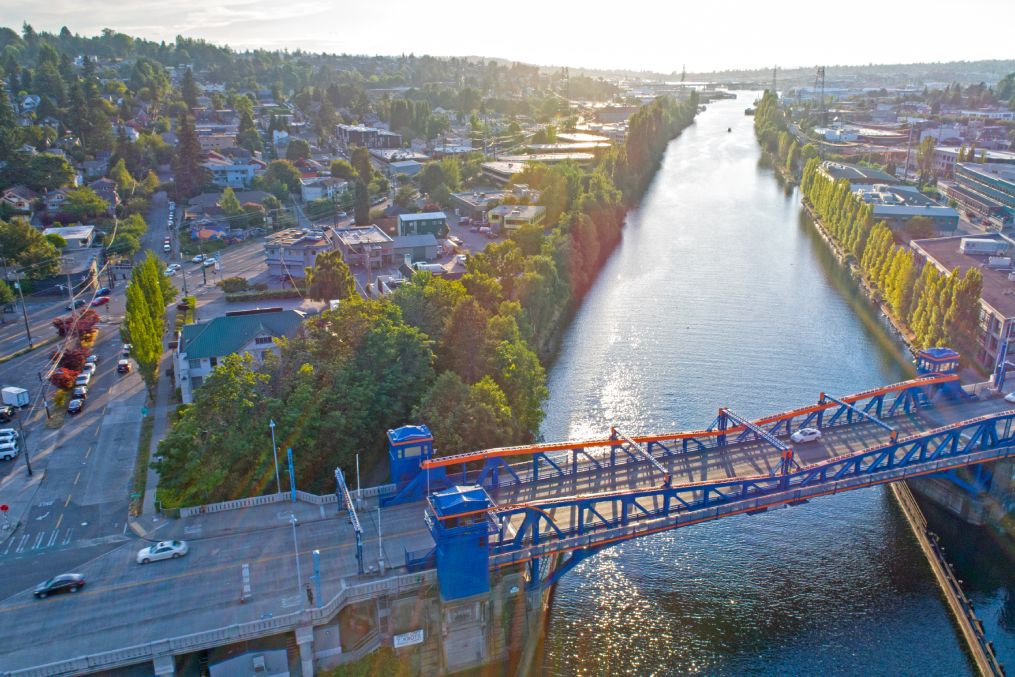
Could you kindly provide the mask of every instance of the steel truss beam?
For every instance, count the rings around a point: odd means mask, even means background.
[[[870,413],[867,408],[861,409],[850,403],[823,392],[822,392],[819,400],[819,404],[824,404],[827,399],[849,410],[848,418],[854,413],[863,418],[886,430],[890,433],[890,440],[895,441],[898,436],[898,431],[892,426],[886,423],[876,416]]]
[[[354,530],[356,542],[356,554],[358,572],[361,576],[364,572],[363,557],[363,530],[344,477],[344,474],[340,468],[336,468],[335,471],[337,497],[340,503],[345,506],[348,512],[349,518]]]

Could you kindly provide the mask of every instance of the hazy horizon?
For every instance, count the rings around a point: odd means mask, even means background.
[[[81,35],[95,35],[105,28],[156,41],[171,41],[179,34],[245,50],[257,48],[374,55],[482,56],[541,65],[659,72],[741,70],[779,66],[783,68],[810,67],[817,63],[847,65],[1012,59],[1011,40],[992,40],[972,31],[967,40],[950,35],[946,41],[934,37],[953,24],[958,13],[954,5],[939,0],[898,2],[887,10],[883,4],[857,3],[844,12],[819,13],[802,0],[788,0],[763,6],[723,0],[688,8],[658,7],[644,0],[622,4],[586,3],[580,15],[564,7],[521,0],[486,14],[458,0],[438,0],[427,5],[407,0],[391,0],[383,6],[369,4],[346,6],[333,0],[296,0],[281,7],[265,0],[179,1],[170,6],[134,0],[52,1],[25,14],[24,3],[0,0],[0,23],[19,32],[25,20],[38,31],[57,32],[64,26]],[[970,0],[961,6],[963,16],[980,15],[989,26],[1015,25],[1015,3],[998,0]],[[858,17],[868,17],[875,27],[870,35],[857,32]],[[895,26],[905,16],[905,33]]]

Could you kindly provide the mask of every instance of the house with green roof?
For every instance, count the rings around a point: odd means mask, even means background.
[[[249,354],[258,362],[262,362],[268,352],[279,353],[275,339],[295,336],[305,318],[305,313],[295,310],[284,310],[280,307],[253,310],[233,311],[207,321],[184,326],[178,338],[178,343],[174,356],[174,365],[176,384],[180,389],[183,403],[192,403],[194,392],[218,365],[219,361],[232,354]]]

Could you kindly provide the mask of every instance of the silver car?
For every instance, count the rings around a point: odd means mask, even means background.
[[[173,540],[159,542],[140,550],[137,554],[136,561],[140,564],[146,564],[153,561],[168,559],[173,559],[181,557],[188,553],[189,547],[185,541]]]

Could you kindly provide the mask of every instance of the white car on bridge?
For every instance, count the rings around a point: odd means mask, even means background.
[[[795,443],[803,443],[815,441],[821,438],[821,432],[817,428],[806,427],[798,430],[791,435],[791,440]]]
[[[188,553],[189,547],[185,541],[172,540],[159,542],[140,550],[137,555],[136,559],[139,564],[146,564],[150,562],[166,559],[173,559],[181,557]]]

